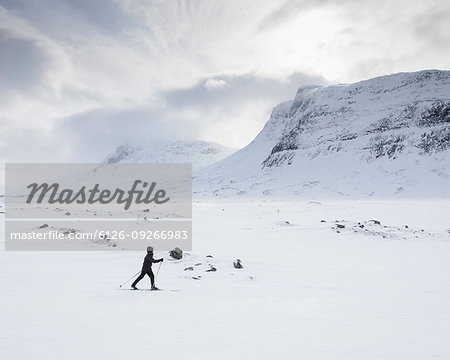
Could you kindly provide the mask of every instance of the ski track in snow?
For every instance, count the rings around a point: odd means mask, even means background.
[[[252,359],[446,359],[450,358],[450,266],[449,201],[344,201],[306,201],[230,200],[194,201],[194,249],[179,261],[171,259],[165,251],[155,254],[165,258],[156,284],[163,289],[182,289],[178,292],[118,291],[119,285],[139,269],[145,252],[10,252],[0,251],[0,324],[0,353],[4,359],[44,358],[49,359],[120,359],[148,357],[170,359],[228,359],[238,357]],[[232,261],[241,258],[244,269],[234,269]],[[149,288],[149,278],[144,278],[138,286]],[[369,235],[358,226],[358,222],[370,231]],[[346,225],[338,234],[336,224]],[[217,268],[217,272],[205,272],[211,266]],[[381,221],[379,226],[368,220]]]

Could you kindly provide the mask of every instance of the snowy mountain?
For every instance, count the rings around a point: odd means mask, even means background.
[[[179,141],[175,142],[162,142],[140,143],[131,145],[127,144],[118,147],[113,154],[109,155],[104,162],[109,163],[116,163],[120,162],[129,163],[179,163],[192,162],[193,168],[198,168],[204,166],[209,165],[222,159],[234,152],[236,149],[211,142],[203,141]]]
[[[304,86],[299,89],[294,99],[280,104],[274,108],[271,117],[263,129],[249,145],[216,164],[203,169],[194,180],[194,191],[198,194],[224,196],[259,194],[281,196],[304,195],[319,197],[378,197],[450,197],[450,71],[429,70],[412,73],[398,73],[355,83],[326,86]]]

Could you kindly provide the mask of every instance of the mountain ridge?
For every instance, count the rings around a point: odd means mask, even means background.
[[[105,158],[104,163],[122,163],[126,162],[131,163],[180,163],[191,162],[194,169],[209,165],[222,159],[234,152],[236,149],[212,142],[206,141],[176,141],[172,142],[168,141],[150,141],[148,142],[140,142],[132,144],[124,144],[116,148],[116,150]]]
[[[250,144],[223,160],[204,169],[197,177],[195,192],[229,196],[248,194],[287,194],[322,196],[389,196],[393,195],[410,196],[449,196],[448,190],[444,187],[449,178],[450,120],[450,71],[434,70],[426,70],[417,72],[386,75],[354,83],[323,86],[310,85],[300,87],[293,100],[284,102],[274,107],[270,118],[261,131]],[[291,189],[287,193],[282,189]]]

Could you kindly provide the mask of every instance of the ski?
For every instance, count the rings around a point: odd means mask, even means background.
[[[159,289],[155,290],[149,289],[140,289],[124,288],[120,288],[116,290],[120,290],[135,291],[166,291],[177,292],[182,290],[180,289]]]

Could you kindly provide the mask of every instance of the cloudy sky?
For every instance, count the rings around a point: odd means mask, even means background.
[[[351,82],[389,73],[436,68],[450,69],[450,2],[440,0],[407,1],[377,0],[237,0],[172,1],[168,0],[0,0],[0,161],[100,161],[118,145],[128,142],[147,140],[209,140],[236,147],[242,147],[252,140],[268,119],[272,107],[282,101],[292,99],[299,85]]]

